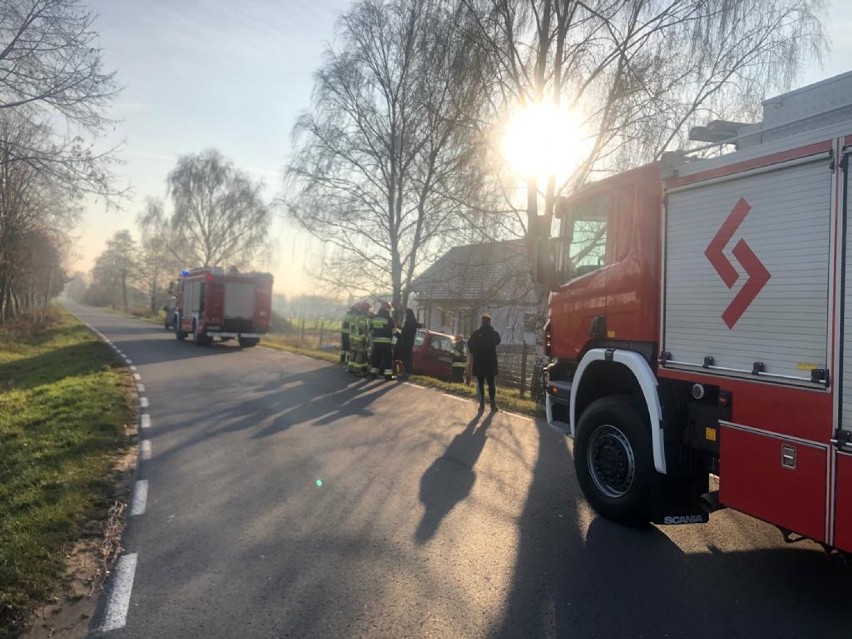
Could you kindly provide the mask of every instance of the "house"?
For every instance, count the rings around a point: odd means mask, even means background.
[[[453,334],[468,335],[479,326],[481,314],[486,313],[492,315],[492,325],[500,333],[504,344],[534,344],[539,340],[545,309],[536,302],[536,286],[532,280],[530,263],[525,239],[453,247],[412,282],[413,306],[420,322],[432,330]]]

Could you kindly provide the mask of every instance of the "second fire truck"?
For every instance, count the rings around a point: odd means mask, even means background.
[[[216,337],[223,341],[236,338],[241,347],[255,346],[269,329],[271,318],[271,301],[273,277],[270,273],[245,273],[213,267],[204,267],[183,272],[177,282],[171,322],[179,341],[191,335],[197,345],[208,344]]]

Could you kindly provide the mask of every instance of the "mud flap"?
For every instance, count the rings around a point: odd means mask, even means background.
[[[658,475],[658,481],[656,487],[656,497],[652,508],[651,521],[656,524],[684,524],[707,523],[710,515],[702,508],[700,497],[709,491],[709,474],[705,471],[697,471],[690,475]]]

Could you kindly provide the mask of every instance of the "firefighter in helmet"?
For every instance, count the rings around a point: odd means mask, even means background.
[[[360,374],[360,366],[357,361],[363,347],[362,345],[365,338],[364,334],[361,329],[361,319],[366,313],[363,303],[357,303],[352,307],[353,313],[349,325],[349,347],[348,364],[349,372],[353,374]]]
[[[354,305],[349,309],[348,309],[342,321],[341,334],[340,364],[348,364],[350,345],[350,324],[352,323],[356,310]]]
[[[393,365],[393,353],[392,340],[396,325],[391,315],[392,307],[390,303],[382,300],[378,312],[371,320],[371,331],[372,345],[370,375],[374,380],[381,373],[386,381],[392,380],[394,374]]]
[[[359,339],[356,349],[356,354],[354,370],[355,374],[365,376],[367,375],[369,368],[369,348],[368,339],[370,335],[370,319],[372,315],[372,307],[367,301],[359,303],[360,310],[356,322]]]

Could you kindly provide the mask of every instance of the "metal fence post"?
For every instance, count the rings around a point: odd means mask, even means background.
[[[528,351],[525,339],[522,343],[521,374],[520,387],[520,398],[525,398],[527,379],[526,380],[527,363],[527,355]]]

